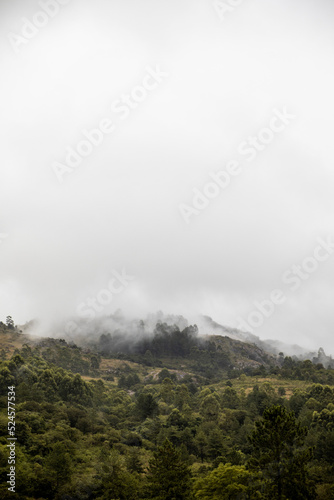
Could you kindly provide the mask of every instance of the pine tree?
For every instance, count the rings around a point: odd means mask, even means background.
[[[57,442],[50,453],[47,457],[46,462],[46,468],[50,470],[55,482],[56,490],[61,485],[66,483],[69,479],[72,472],[70,455],[67,451],[67,447],[63,443]]]
[[[8,329],[13,329],[15,328],[14,323],[14,322],[11,316],[7,316],[6,319],[6,325]]]
[[[189,494],[190,488],[190,472],[188,466],[183,461],[179,452],[167,438],[154,454],[154,458],[150,462],[148,473],[149,490],[149,498],[156,500],[185,500],[190,498]]]
[[[311,499],[315,498],[313,486],[309,480],[306,467],[312,456],[311,450],[302,448],[307,434],[307,429],[301,426],[296,420],[293,412],[288,412],[284,406],[272,406],[264,411],[262,419],[255,423],[255,429],[249,439],[253,449],[252,457],[249,462],[249,468],[261,473],[266,482],[266,492],[272,500],[282,500],[287,498],[297,500]]]
[[[143,393],[138,396],[136,404],[136,411],[137,409],[139,415],[143,420],[147,418],[148,417],[152,417],[156,414],[158,409],[158,405],[152,394],[148,393],[147,395]]]

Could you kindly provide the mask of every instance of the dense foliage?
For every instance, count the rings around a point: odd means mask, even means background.
[[[332,371],[304,362],[298,363],[286,357],[281,363],[243,370],[232,366],[230,353],[220,353],[229,358],[229,363],[219,365],[213,377],[194,362],[194,347],[210,360],[213,353],[219,352],[216,344],[191,345],[196,338],[189,329],[179,341],[171,334],[169,347],[161,331],[157,331],[158,340],[148,346],[143,344],[133,363],[109,352],[109,360],[91,350],[78,348],[63,341],[44,340],[39,346],[23,345],[0,363],[0,424],[1,428],[0,451],[1,498],[36,499],[174,500],[263,499],[329,499],[334,497],[334,387],[312,382],[315,375],[331,382]],[[9,492],[6,485],[8,471],[7,424],[7,394],[9,386],[16,386],[17,478],[16,494]],[[294,370],[299,370],[302,377],[293,381]],[[147,362],[147,350],[151,351],[151,367]],[[183,349],[182,354],[174,351],[176,345]]]

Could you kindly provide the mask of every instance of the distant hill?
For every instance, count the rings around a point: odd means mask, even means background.
[[[262,340],[257,336],[249,332],[244,332],[238,329],[224,326],[216,322],[210,316],[200,316],[198,325],[201,330],[211,334],[216,334],[229,336],[230,338],[244,342],[255,344],[270,353],[277,355],[282,352],[287,355],[294,356],[302,356],[307,354],[307,350],[298,345],[290,345],[277,340]]]
[[[197,323],[200,333],[205,333],[213,335],[222,335],[227,336],[233,339],[248,343],[254,344],[270,354],[277,356],[281,351],[286,356],[294,356],[301,360],[306,360],[308,359],[315,363],[322,363],[325,367],[334,366],[331,355],[327,356],[322,348],[317,351],[310,351],[296,344],[291,345],[278,340],[267,339],[263,340],[257,336],[249,332],[244,332],[235,328],[228,327],[221,325],[208,316],[200,316]]]
[[[69,342],[73,342],[82,347],[89,347],[99,349],[103,353],[145,354],[141,350],[149,350],[153,347],[148,345],[156,332],[157,325],[166,325],[165,329],[170,334],[173,330],[178,337],[189,328],[196,328],[197,343],[212,341],[211,337],[215,338],[214,344],[221,348],[233,366],[254,366],[263,364],[265,366],[277,363],[281,352],[285,356],[291,356],[299,360],[310,360],[314,363],[320,363],[326,367],[334,367],[334,363],[331,356],[327,356],[321,347],[318,351],[311,352],[296,344],[290,345],[280,341],[271,339],[263,340],[252,333],[221,325],[208,316],[201,315],[196,318],[194,326],[190,326],[188,320],[180,315],[165,314],[160,311],[149,315],[144,319],[127,320],[119,310],[115,314],[88,321],[81,318],[75,318],[55,326],[52,330],[44,333],[35,320],[21,327],[24,334],[37,332],[44,337],[62,338]],[[182,346],[176,343],[175,352],[169,354],[182,353]],[[145,338],[146,348],[141,347]],[[190,355],[190,346],[187,355]],[[222,337],[218,343],[218,337]],[[155,344],[160,342],[156,339]],[[70,330],[67,325],[71,325]]]

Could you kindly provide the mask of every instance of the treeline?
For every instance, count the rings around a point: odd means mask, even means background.
[[[186,375],[179,381],[174,373],[163,367],[153,380],[134,368],[119,374],[114,382],[84,378],[56,364],[63,361],[59,353],[59,343],[50,343],[46,349],[51,362],[26,346],[11,358],[0,364],[0,395],[1,417],[0,460],[1,498],[8,499],[127,500],[153,499],[158,500],[279,499],[331,499],[334,494],[334,389],[330,386],[315,384],[304,390],[296,389],[288,400],[283,387],[276,388],[269,382],[248,388],[249,381],[237,390],[235,384],[247,379],[244,374],[233,380],[224,379],[214,384],[202,384],[202,378]],[[17,468],[17,494],[8,492],[6,484],[7,465],[7,386],[16,386]]]
[[[39,357],[51,364],[68,370],[73,373],[77,373],[83,375],[95,375],[99,367],[101,360],[101,356],[98,354],[87,349],[80,348],[75,343],[68,343],[63,339],[56,339],[48,338],[40,341],[36,344],[29,345],[24,343],[23,346],[20,350],[15,350],[13,354],[20,354],[25,360],[32,356]]]
[[[143,324],[139,338],[130,339],[121,332],[102,334],[99,339],[96,348],[100,355],[107,357],[130,360],[148,366],[163,367],[166,362],[166,358],[186,359],[190,361],[191,368],[210,382],[218,381],[225,374],[231,379],[239,377],[241,373],[254,376],[278,375],[287,379],[310,381],[323,384],[334,384],[334,370],[325,368],[321,363],[314,363],[309,360],[301,361],[296,358],[280,356],[276,359],[263,351],[256,346],[232,340],[225,337],[210,337],[206,339],[198,336],[198,330],[196,326],[189,326],[182,330],[177,326],[158,322],[152,336],[145,333]],[[243,359],[248,359],[248,363],[241,363]],[[223,339],[217,343],[216,338]]]
[[[334,370],[330,368],[326,369],[325,370],[324,366],[320,363],[313,364],[310,360],[299,361],[290,357],[285,357],[281,368],[279,372],[282,378],[288,378],[294,380],[300,380],[311,381],[315,383],[327,384],[334,385]],[[272,370],[273,374],[276,370]]]
[[[138,338],[129,338],[121,332],[115,332],[112,336],[110,333],[101,335],[99,341],[98,348],[102,355],[107,356],[114,353],[129,353],[143,355],[149,350],[154,357],[169,356],[184,357],[189,356],[193,347],[198,347],[204,344],[198,336],[198,330],[196,325],[187,327],[181,331],[177,325],[170,326],[165,323],[158,323],[155,328],[153,335],[148,335],[143,328],[139,332]]]
[[[97,347],[98,352],[103,356],[110,357],[115,357],[141,363],[147,366],[163,366],[163,360],[167,358],[185,358],[193,361],[193,365],[197,372],[210,379],[215,377],[219,371],[224,370],[233,369],[234,365],[228,353],[218,346],[211,340],[206,340],[198,336],[198,329],[196,325],[187,327],[181,331],[178,326],[171,326],[164,323],[158,323],[152,335],[143,335],[136,340],[132,339],[126,342],[120,333],[101,335]]]

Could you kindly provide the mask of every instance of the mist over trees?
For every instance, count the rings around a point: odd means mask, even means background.
[[[198,337],[198,330],[196,326],[190,326],[181,331],[177,325],[168,325],[165,323],[158,323],[154,329],[153,334],[149,335],[143,331],[141,337],[129,339],[120,332],[116,331],[113,335],[109,334],[102,334],[99,340],[99,349],[102,354],[106,355],[117,352],[140,354],[142,355],[149,351],[155,356],[160,356],[164,355],[169,356],[183,357],[189,355],[192,348],[200,346],[203,342]]]

